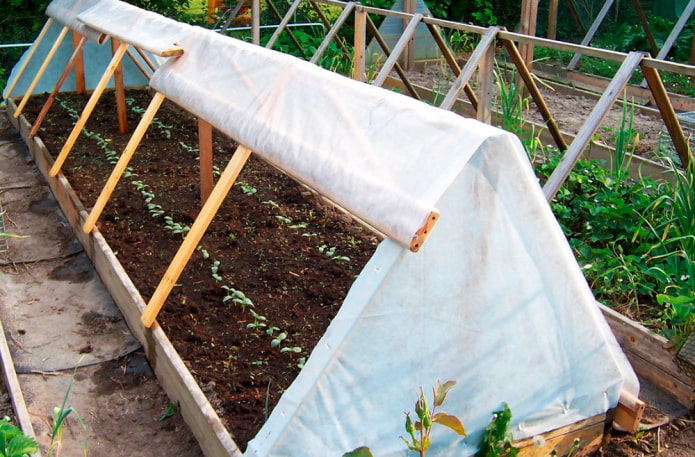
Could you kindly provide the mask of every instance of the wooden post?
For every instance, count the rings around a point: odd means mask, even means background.
[[[549,7],[548,19],[547,38],[554,40],[556,39],[557,31],[558,2],[560,0],[550,0]]]
[[[603,20],[607,14],[614,1],[615,0],[606,0],[602,8],[592,24],[588,32],[585,36],[581,43],[582,46],[588,46]],[[575,68],[581,57],[581,53],[575,53],[570,63],[567,68],[571,70]]]
[[[199,150],[200,183],[200,189],[201,205],[204,205],[211,193],[214,185],[213,172],[213,135],[212,126],[207,122],[199,117],[198,122]]]
[[[77,139],[82,129],[86,123],[108,82],[111,78],[126,51],[128,47],[128,43],[122,42],[115,53],[82,112],[69,136],[49,172],[49,176],[54,177],[58,174],[69,153]]]
[[[119,132],[123,134],[127,133],[128,129],[127,118],[127,112],[125,100],[125,88],[123,79],[122,58],[116,66],[113,77],[114,77],[115,93],[117,110],[118,128]],[[122,42],[114,38],[111,38],[112,55],[116,53]]]
[[[476,119],[487,124],[491,124],[492,120],[492,105],[493,97],[494,75],[495,46],[490,44],[486,49],[479,63],[478,80],[478,107],[476,113]],[[495,30],[495,36],[496,34],[498,30]]]
[[[31,129],[29,135],[33,137],[36,135],[41,125],[61,88],[78,60],[81,59],[82,54],[82,50],[87,41],[86,37],[82,36],[80,40],[75,47],[72,55],[65,67],[62,74],[48,98],[44,104]]]
[[[184,240],[141,316],[141,321],[145,327],[150,328],[154,323],[155,319],[192,254],[195,250],[225,197],[231,188],[252,151],[241,144],[237,149],[218,181],[209,197]]]
[[[120,178],[125,171],[129,162],[140,143],[158,109],[165,98],[163,94],[157,92],[150,103],[123,152],[83,226],[83,231],[88,234],[91,233],[100,215],[113,192]]]
[[[252,43],[260,46],[260,0],[252,0],[252,21],[251,25],[252,33]]]
[[[542,188],[546,198],[549,202],[555,195],[588,144],[613,104],[625,87],[630,78],[646,54],[642,52],[631,52],[627,57],[593,109],[588,119],[582,126],[558,165]]]
[[[48,65],[59,48],[69,29],[67,26],[64,26],[60,33],[33,79],[24,95],[13,116],[17,118],[20,116],[23,109],[36,86],[43,75]]]
[[[450,89],[440,106],[440,108],[447,110],[451,110],[464,87],[467,86],[470,79],[483,58],[488,54],[488,50],[492,46],[494,51],[494,45],[497,34],[500,30],[499,27],[489,27],[482,36],[480,41],[473,52]],[[483,73],[482,67],[479,73]]]
[[[641,69],[666,126],[683,166],[687,168],[693,159],[688,140],[686,138],[659,74],[655,68],[641,65]]]
[[[388,60],[391,55],[391,51],[375,25],[371,18],[367,14],[367,24],[368,30],[372,35],[381,48]],[[421,98],[417,91],[410,82],[405,72],[398,62],[396,61],[394,65],[394,68],[403,82],[410,95],[417,100],[421,100]]]
[[[49,17],[36,39],[28,51],[26,57],[18,69],[15,77],[9,84],[6,88],[4,92],[4,98],[9,99],[17,81],[21,78],[22,75],[33,55],[37,47],[39,46],[48,30],[53,22],[54,18]]]
[[[365,53],[366,47],[366,33],[367,13],[362,7],[358,6],[355,11],[354,42],[353,73],[351,78],[361,81],[365,81],[366,79]]]
[[[415,54],[415,34],[413,34],[406,44],[405,49],[403,53],[403,65],[406,71],[410,71],[414,68]],[[415,14],[417,10],[416,5],[416,0],[404,0],[404,12],[412,15]],[[405,30],[409,22],[410,21],[404,18],[403,21],[403,29]]]
[[[316,64],[327,49],[333,39],[336,38],[339,44],[342,43],[340,37],[336,37],[337,33],[350,15],[355,6],[355,2],[350,2],[345,7],[335,22],[330,28],[321,44],[309,62]],[[352,58],[352,54],[347,53],[347,58]],[[348,51],[343,47],[343,53]]]
[[[415,33],[417,26],[423,18],[423,14],[416,13],[411,19],[400,38],[394,47],[391,54],[375,79],[373,85],[381,86],[390,72],[391,71],[410,40]]]
[[[536,34],[537,13],[539,0],[523,0],[522,3],[520,33],[531,36],[535,36]],[[521,43],[519,47],[520,53],[529,71],[532,71],[534,48],[533,44],[525,43]]]
[[[84,59],[82,50],[84,45],[83,40],[85,39],[79,33],[73,30],[72,34],[73,44],[73,48],[76,50],[80,49],[74,61],[76,93],[81,94],[86,91],[84,64]],[[81,47],[79,43],[83,43]]]

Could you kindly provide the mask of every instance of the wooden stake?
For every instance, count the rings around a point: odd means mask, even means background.
[[[478,81],[478,107],[476,113],[476,119],[487,124],[491,124],[492,120],[492,106],[494,79],[494,70],[495,46],[487,46],[483,55],[479,62]]]
[[[214,185],[213,172],[213,135],[212,126],[207,122],[199,117],[198,122],[199,148],[200,186],[201,205],[204,205],[211,193]]]
[[[252,151],[241,144],[235,152],[187,235],[146,307],[141,317],[141,321],[145,327],[150,328],[154,323],[155,319],[192,254],[195,250],[225,197],[231,188]]]
[[[113,56],[111,61],[105,71],[77,121],[76,124],[49,172],[50,177],[55,177],[58,173],[92,112],[101,95],[128,47],[128,43],[122,42]]]
[[[29,135],[32,137],[36,135],[40,127],[55,99],[57,95],[72,69],[81,58],[82,54],[82,50],[87,41],[86,37],[82,36],[80,40],[75,47],[72,54],[65,67],[62,74],[48,98],[44,104],[31,129]]]
[[[124,134],[128,132],[127,113],[125,99],[125,88],[123,78],[122,58],[116,66],[113,77],[114,77],[115,93],[117,109],[118,129],[120,133]],[[115,54],[120,46],[121,45],[121,41],[114,38],[111,38],[112,53]]]
[[[373,85],[381,86],[384,82],[390,72],[396,64],[399,57],[402,53],[410,40],[415,33],[417,26],[423,18],[422,14],[416,13],[412,18],[394,47],[391,54],[375,79]]]
[[[558,165],[542,188],[546,198],[549,202],[555,195],[588,144],[613,104],[625,87],[628,81],[644,57],[646,53],[633,51],[627,57],[593,109],[588,119],[582,126]]]
[[[689,143],[685,136],[681,126],[659,74],[656,69],[645,65],[641,65],[641,69],[651,91],[653,97],[658,107],[683,166],[687,168],[693,159]]]
[[[26,57],[20,66],[18,70],[14,79],[10,83],[7,87],[4,92],[4,98],[9,99],[17,81],[20,79],[23,73],[37,48],[42,41],[46,33],[54,20],[52,17],[49,17],[43,27],[38,36],[28,51]]]
[[[403,54],[403,59],[404,67],[408,72],[414,68],[415,56],[415,33],[406,44]],[[404,12],[412,15],[416,13],[416,0],[404,0]],[[408,24],[408,21],[404,17],[403,21],[403,25],[404,31]]]
[[[252,0],[252,22],[251,26],[252,30],[252,43],[260,46],[260,0]]]
[[[365,51],[366,47],[366,29],[367,13],[363,8],[357,7],[355,12],[354,43],[353,71],[352,78],[361,81],[365,81],[366,79]]]
[[[550,0],[549,7],[548,19],[547,38],[554,40],[556,39],[557,27],[558,5],[558,0]]]
[[[80,46],[80,43],[85,39],[79,33],[73,30],[72,34],[73,44],[74,49],[77,50],[79,49],[76,59],[74,63],[75,69],[75,77],[76,91],[79,95],[86,91],[86,87],[84,65],[84,61],[82,49],[84,45]]]
[[[140,143],[158,109],[165,98],[163,94],[156,92],[153,98],[130,139],[117,163],[86,220],[83,226],[83,231],[88,234],[92,232],[97,221],[105,206],[113,192],[120,178],[126,169],[129,162]]]
[[[49,52],[43,62],[36,74],[29,87],[24,95],[13,116],[18,118],[36,86],[43,75],[48,65],[56,53],[69,29],[67,26],[64,26]]]
[[[538,0],[522,0],[521,22],[520,33],[529,36],[536,36],[537,13],[538,7]],[[519,50],[527,68],[532,72],[534,50],[534,46],[529,43],[520,43]]]

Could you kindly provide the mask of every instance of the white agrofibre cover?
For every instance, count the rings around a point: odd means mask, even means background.
[[[492,413],[506,401],[514,412],[513,429],[516,438],[532,436],[600,414],[616,405],[622,388],[636,395],[639,384],[601,314],[546,201],[518,139],[509,133],[426,105],[400,95],[339,76],[305,62],[197,28],[181,42],[185,55],[158,68],[150,85],[255,152],[389,235],[355,282],[343,306],[292,386],[288,389],[245,454],[252,456],[336,456],[365,444],[379,456],[405,455],[405,447],[398,437],[403,434],[403,411],[412,410],[417,386],[433,386],[437,380],[459,382],[444,404],[447,412],[460,416],[470,435],[466,439],[437,430],[429,456],[462,456],[474,453]],[[433,207],[442,215],[421,251],[413,254],[406,247],[413,230]]]

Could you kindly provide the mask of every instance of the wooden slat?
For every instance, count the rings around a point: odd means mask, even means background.
[[[325,27],[330,32],[334,27],[319,6],[315,0],[309,0],[310,4]],[[350,59],[351,55],[340,36],[336,36],[336,42],[338,46],[346,57],[346,58]],[[342,8],[346,5],[342,3],[339,6]],[[351,8],[353,8],[355,4],[351,4]]]
[[[251,15],[251,25],[252,39],[252,43],[256,45],[260,45],[260,0],[252,0]]]
[[[123,77],[122,58],[116,66],[113,76],[114,80],[117,111],[118,131],[123,134],[127,133],[128,129],[127,116],[127,112],[125,100],[125,87]],[[115,55],[120,46],[120,41],[112,37],[111,41],[112,53]]]
[[[391,55],[391,51],[375,25],[371,18],[367,14],[367,25],[369,33],[372,35],[381,48],[388,60]],[[420,100],[418,93],[409,80],[405,72],[396,59],[394,67],[409,94],[414,98]]]
[[[211,193],[214,186],[213,165],[213,130],[211,124],[199,118],[198,123],[199,150],[200,184],[200,190],[201,206],[205,204]]]
[[[406,44],[403,54],[403,67],[408,71],[413,70],[415,61],[415,45],[414,34]],[[403,4],[404,12],[412,15],[417,12],[417,0],[404,0]],[[402,19],[403,28],[405,29],[409,23],[409,19]]]
[[[85,233],[90,233],[94,228],[96,223],[106,204],[110,198],[120,178],[125,171],[129,162],[147,130],[151,122],[165,97],[162,93],[157,92],[153,98],[125,148],[100,194],[85,223],[82,228]]]
[[[578,160],[613,104],[644,57],[644,52],[631,52],[628,57],[623,63],[608,87],[595,106],[586,122],[582,126],[558,165],[549,178],[543,188],[544,193],[548,202],[552,199]]]
[[[48,98],[44,104],[41,111],[35,120],[30,132],[30,136],[36,135],[40,127],[62,86],[73,68],[81,57],[83,48],[87,40],[83,35],[73,51],[73,53],[65,66],[64,70]]]
[[[79,50],[74,62],[76,92],[79,94],[85,93],[86,89],[84,63],[84,59],[82,49],[84,45],[84,41],[85,37],[81,36],[78,32],[73,30],[72,32],[73,46],[74,50]]]
[[[12,118],[28,145],[33,159],[46,180],[51,190],[73,231],[90,258],[102,281],[122,313],[134,337],[142,344],[150,365],[171,401],[180,403],[182,416],[192,431],[206,457],[243,457],[241,453],[195,380],[162,330],[156,323],[149,329],[144,328],[140,321],[140,314],[145,308],[144,301],[99,231],[95,229],[91,234],[84,234],[81,227],[87,215],[84,207],[73,191],[69,183],[62,173],[50,178],[49,171],[53,162],[51,155],[39,137],[28,138],[29,124],[22,116],[19,120]],[[11,111],[16,108],[10,100],[7,109]]]
[[[494,79],[494,70],[495,50],[495,46],[488,46],[485,51],[479,63],[479,70],[477,75],[478,89],[478,99],[479,101],[476,112],[476,119],[487,124],[492,124],[492,110]]]
[[[285,30],[297,49],[301,53],[302,58],[306,59],[306,55],[302,46],[290,28],[285,26],[287,25],[286,23],[284,27],[283,25],[283,30]],[[266,0],[266,3],[273,13],[281,23],[285,19],[280,13],[274,4],[271,0]],[[291,15],[288,17],[291,18]]]
[[[87,121],[106,86],[121,60],[129,44],[122,42],[113,56],[110,62],[88,101],[62,149],[58,155],[49,173],[51,177],[55,177],[58,173]]]
[[[547,127],[555,143],[559,150],[563,151],[567,150],[567,145],[560,130],[552,116],[548,107],[545,102],[541,93],[530,71],[525,65],[524,60],[513,42],[505,39],[502,42],[511,58],[519,74],[542,116]]]
[[[269,49],[273,49],[272,48],[282,32],[287,26],[300,4],[301,4],[302,0],[294,0],[284,17],[279,24],[269,40],[266,44],[265,47]],[[302,53],[306,59],[306,56],[302,50]],[[301,48],[301,44],[299,47]]]
[[[65,37],[69,29],[67,26],[64,26],[41,65],[34,77],[17,108],[17,109],[13,115],[16,119],[21,114],[23,109],[28,101],[33,92],[33,91],[43,75],[47,67],[53,58]]]
[[[536,36],[536,28],[538,5],[538,0],[522,0],[522,9],[521,16],[520,33],[525,35],[532,36]],[[527,68],[532,71],[533,62],[534,46],[532,43],[520,43],[519,50],[521,55]]]
[[[494,47],[495,39],[499,30],[499,27],[490,27],[483,36],[458,76],[452,85],[445,98],[439,107],[446,110],[451,109],[464,87],[468,86],[470,80],[481,61],[486,55],[490,46]]]
[[[358,6],[355,11],[354,42],[353,71],[352,78],[361,81],[366,81],[366,58],[365,54],[366,44],[366,34],[367,12]]]
[[[661,114],[682,164],[686,167],[692,162],[692,152],[688,141],[685,137],[684,133],[670,100],[662,81],[657,70],[645,66],[641,66],[642,71],[648,84],[655,102]]]
[[[153,325],[158,314],[185,266],[198,245],[209,225],[251,153],[251,150],[244,146],[240,145],[220,177],[211,194],[193,224],[155,291],[142,315],[141,320],[144,325],[149,328]]]
[[[600,308],[623,351],[637,374],[671,396],[681,404],[692,410],[695,405],[695,391],[694,380],[690,378],[678,364],[675,356],[670,350],[670,345],[666,339],[655,334],[639,324],[603,305],[599,304]]]
[[[608,12],[614,1],[615,0],[605,0],[604,4],[581,43],[582,46],[588,46],[595,34]],[[582,55],[581,53],[575,53],[567,69],[574,69],[579,61]]]
[[[338,38],[337,42],[340,42],[339,36],[337,37],[337,33],[353,11],[355,4],[351,2],[341,13],[329,30],[319,47],[310,60],[310,62],[316,64],[328,48],[333,39]],[[352,57],[348,52],[348,58]]]
[[[414,15],[393,49],[389,57],[373,82],[373,85],[380,86],[382,85],[388,75],[394,67],[398,59],[412,37],[415,34],[417,26],[423,17],[420,13]]]
[[[552,455],[563,456],[571,455],[575,456],[584,455],[590,455],[600,447],[605,429],[606,415],[601,414],[587,419],[540,435],[543,439],[542,441],[535,437],[516,441],[512,444],[519,449],[518,457],[547,457]],[[577,439],[579,444],[574,444]],[[540,441],[544,445],[539,445]]]
[[[547,38],[554,40],[556,39],[557,29],[558,4],[559,0],[549,0],[548,24],[547,31]]]
[[[17,82],[22,76],[29,62],[32,58],[37,48],[43,40],[47,31],[51,26],[54,20],[52,17],[49,17],[39,34],[29,49],[25,58],[17,70],[15,77],[12,81],[10,81],[4,92],[5,94],[5,98],[9,99]]]
[[[443,55],[446,61],[456,77],[457,77],[461,74],[462,70],[458,64],[455,56],[447,44],[442,36],[440,29],[437,25],[427,22],[426,25],[431,34]],[[469,84],[464,85],[464,91],[474,108],[477,109],[478,102],[477,97]]]

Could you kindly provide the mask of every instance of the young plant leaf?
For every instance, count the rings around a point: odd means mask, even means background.
[[[445,426],[449,428],[458,434],[462,436],[467,436],[463,425],[461,421],[458,417],[441,412],[438,412],[433,418],[433,422]]]
[[[441,384],[438,380],[436,389],[434,393],[434,404],[436,408],[442,405],[445,399],[448,392],[452,387],[456,385],[456,381],[451,380]]]
[[[343,456],[341,457],[373,457],[373,455],[371,451],[368,447],[363,446],[357,448],[350,452],[343,454]]]

